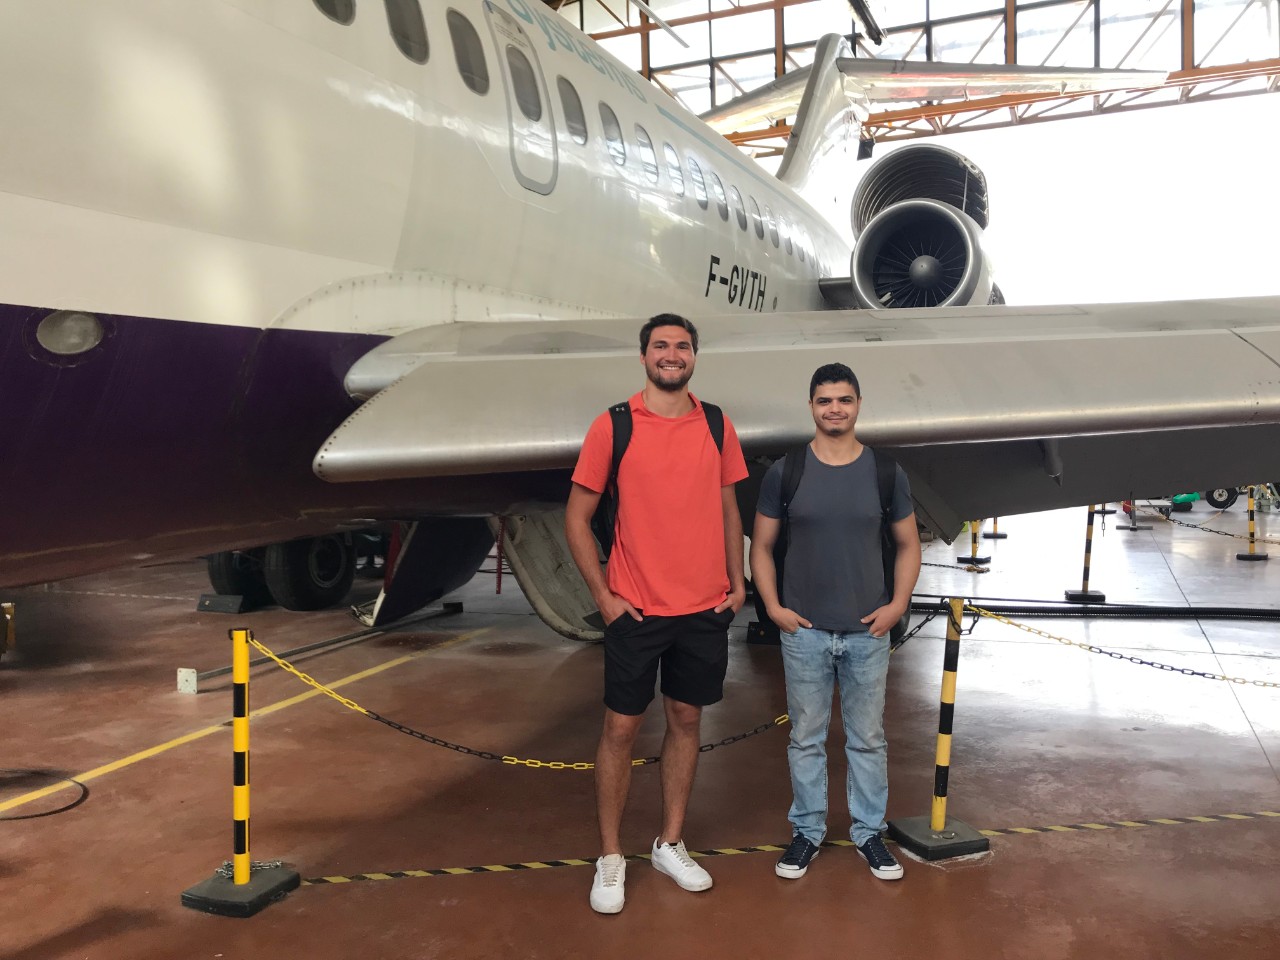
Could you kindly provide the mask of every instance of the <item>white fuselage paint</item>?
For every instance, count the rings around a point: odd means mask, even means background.
[[[7,145],[0,162],[0,302],[211,324],[392,335],[431,323],[466,320],[647,315],[665,309],[690,315],[821,308],[817,277],[844,269],[850,249],[824,217],[684,109],[546,8],[530,0],[423,2],[428,62],[414,63],[396,47],[383,4],[357,3],[354,23],[338,25],[307,0],[113,0],[62,0],[37,7],[11,3],[0,8],[0,82],[8,92],[0,117]],[[487,94],[473,93],[460,74],[446,18],[448,9],[467,17],[480,36],[490,80]],[[528,51],[541,93],[543,120],[531,124],[515,104],[505,52],[512,44]],[[794,226],[793,252],[756,235],[751,201]],[[572,84],[582,100],[588,143],[572,138],[558,88],[559,77]],[[601,102],[616,112],[627,162],[615,164],[602,128]],[[712,174],[742,194],[749,223],[741,229],[730,192],[727,220],[719,214]],[[657,182],[641,161],[636,124],[646,129],[656,154]],[[701,168],[710,200],[704,210],[694,198],[691,162]],[[683,197],[669,172],[665,144],[680,157]]]

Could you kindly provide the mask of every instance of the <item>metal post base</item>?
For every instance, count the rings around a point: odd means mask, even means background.
[[[1151,525],[1131,523],[1132,524],[1119,526],[1117,529],[1121,531],[1135,532],[1142,531],[1147,531],[1152,529]]]
[[[1081,603],[1106,603],[1106,598],[1103,592],[1095,590],[1066,590],[1064,593],[1066,601]]]
[[[1008,535],[1007,533],[999,532],[993,533],[989,532],[985,532],[981,535],[983,539],[992,540],[1000,540],[1007,539]]]
[[[929,815],[893,820],[888,823],[888,835],[905,849],[924,860],[933,861],[989,851],[990,839],[963,822],[947,817],[943,831],[936,832],[931,829]]]
[[[184,891],[181,896],[181,905],[200,911],[217,915],[241,918],[253,916],[271,903],[284,898],[291,891],[300,886],[300,876],[296,871],[280,866],[251,871],[249,883],[239,885],[219,874]]]
[[[1095,510],[1095,515],[1112,515],[1118,512],[1115,508],[1101,508]]]
[[[978,556],[962,555],[957,557],[957,563],[961,563],[975,565],[981,565],[989,563],[992,557],[988,556]]]
[[[1270,559],[1266,553],[1256,553],[1238,553],[1236,557],[1237,560],[1248,561],[1264,561]]]

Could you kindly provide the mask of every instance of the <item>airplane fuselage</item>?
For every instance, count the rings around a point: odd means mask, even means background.
[[[360,4],[348,25],[324,15],[344,4],[241,0],[187,4],[68,1],[0,11],[0,124],[8,145],[0,160],[0,404],[6,427],[0,488],[6,521],[0,585],[37,582],[118,564],[275,541],[381,518],[498,511],[564,497],[564,475],[539,473],[330,486],[311,474],[310,457],[355,405],[341,382],[353,362],[386,338],[427,325],[463,321],[640,317],[670,309],[690,316],[820,309],[816,278],[843,270],[849,246],[819,213],[682,108],[540,4],[519,0],[421,4],[421,30],[378,5]],[[89,339],[58,338],[66,317]],[[519,404],[495,384],[495,403]]]

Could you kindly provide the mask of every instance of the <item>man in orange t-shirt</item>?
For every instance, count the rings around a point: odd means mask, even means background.
[[[711,876],[689,856],[680,836],[697,763],[701,708],[721,700],[728,656],[727,628],[745,600],[742,527],[733,487],[748,474],[736,433],[726,415],[722,448],[718,451],[701,403],[688,390],[699,344],[694,324],[671,313],[651,318],[640,330],[640,355],[649,382],[629,401],[633,431],[617,473],[618,508],[614,542],[605,579],[590,524],[610,475],[613,435],[611,415],[604,413],[591,424],[578,461],[566,511],[566,535],[570,549],[605,621],[605,718],[596,758],[597,809],[602,848],[590,897],[593,910],[616,914],[624,905],[625,865],[619,833],[630,782],[632,748],[660,671],[667,728],[662,751],[663,826],[652,847],[652,865],[689,891],[711,888]]]

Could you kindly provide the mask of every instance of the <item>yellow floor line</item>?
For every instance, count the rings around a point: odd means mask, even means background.
[[[61,791],[74,788],[72,781],[82,783],[96,779],[157,755],[222,731],[230,732],[230,728],[225,721],[200,729],[68,778],[60,783],[26,793],[0,803],[0,814]],[[490,628],[483,628],[434,645],[427,649],[393,659],[377,666],[350,675],[326,685],[332,689],[356,682],[434,652],[473,638]],[[312,690],[251,711],[250,718],[265,716],[320,695],[320,691]]]

